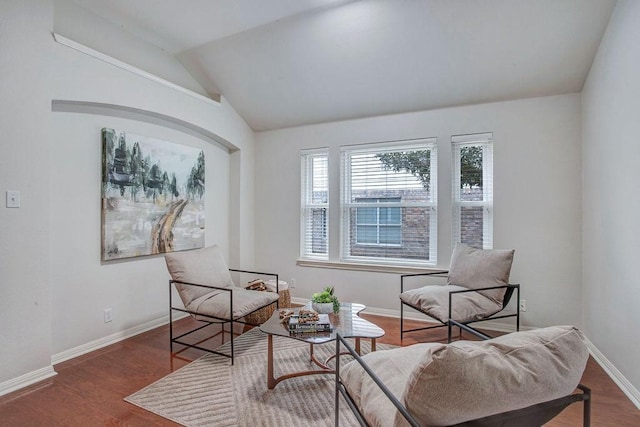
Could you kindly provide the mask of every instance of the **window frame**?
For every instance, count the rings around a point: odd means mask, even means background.
[[[466,207],[482,207],[483,214],[482,219],[482,249],[493,249],[493,219],[494,215],[493,202],[494,195],[493,186],[493,132],[475,134],[455,135],[451,137],[452,153],[452,244],[462,242],[462,209]],[[461,200],[461,150],[468,147],[482,147],[482,200],[474,201]]]
[[[437,152],[437,138],[431,137],[409,140],[355,145],[341,146],[340,187],[340,262],[352,264],[371,264],[430,268],[437,265],[437,208],[438,202],[437,189],[438,165]],[[397,257],[352,255],[352,251],[350,227],[352,227],[351,210],[360,207],[368,207],[356,202],[352,195],[351,181],[352,177],[351,164],[350,160],[353,155],[359,155],[369,153],[381,153],[399,151],[417,151],[420,150],[430,150],[430,177],[428,196],[427,200],[418,202],[403,200],[385,203],[383,207],[378,203],[372,203],[369,207],[423,208],[428,212],[427,225],[429,232],[429,242],[427,250],[428,259],[420,259]],[[395,248],[403,247],[401,245],[370,245],[373,246]],[[405,230],[402,217],[401,220],[401,236],[404,237]],[[371,198],[395,198],[392,196],[376,197]],[[401,209],[401,216],[406,212]],[[365,246],[360,243],[356,246]]]
[[[310,260],[329,261],[329,255],[330,233],[329,224],[329,218],[330,208],[329,199],[330,195],[329,176],[329,148],[318,148],[320,149],[301,150],[301,191],[300,226],[300,258]],[[325,186],[326,190],[326,202],[318,202],[313,200],[314,184],[314,170],[313,165],[314,159],[324,158],[326,162],[326,182]],[[322,234],[321,238],[324,242],[325,252],[314,252],[314,211],[320,209],[323,214]]]

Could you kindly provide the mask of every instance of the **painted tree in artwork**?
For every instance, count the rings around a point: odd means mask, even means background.
[[[119,138],[118,145],[115,147],[112,168],[109,172],[109,181],[113,184],[119,187],[121,196],[124,196],[126,186],[132,186],[132,175],[130,169],[130,164],[131,152],[127,147],[125,134],[121,133]]]
[[[187,185],[187,189],[188,193],[192,196],[199,196],[199,199],[203,197],[205,189],[205,177],[204,170],[205,172],[204,156],[204,152],[201,151],[197,159],[196,163],[193,167],[190,174]]]
[[[153,164],[150,169],[145,179],[145,184],[147,197],[152,197],[155,202],[158,194],[162,194],[164,185],[164,177],[166,176],[166,172],[164,174],[158,164]]]
[[[175,173],[172,173],[171,182],[170,180],[169,188],[169,192],[171,196],[172,199],[179,196],[178,188],[177,183],[177,179]]]
[[[110,177],[111,165],[113,165],[114,149],[117,138],[115,130],[107,128],[103,128],[102,131],[103,146],[102,167],[102,183],[103,181],[102,190],[102,196],[104,197],[110,187]]]
[[[136,201],[136,195],[141,188],[142,188],[144,183],[145,165],[142,155],[139,142],[136,142],[133,146],[131,152],[130,166],[131,180],[131,196],[132,200]]]

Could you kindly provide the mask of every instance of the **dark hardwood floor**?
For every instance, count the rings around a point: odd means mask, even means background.
[[[171,426],[177,424],[125,402],[123,398],[201,356],[202,352],[190,349],[175,356],[170,355],[168,340],[168,327],[164,326],[54,366],[58,376],[10,394],[0,397],[0,426]],[[596,363],[590,358],[582,382],[592,389],[592,426],[640,426],[640,412]],[[399,319],[368,315],[362,315],[384,329],[387,333],[379,342],[400,345]],[[582,426],[581,405],[574,404],[551,422],[548,426]],[[446,330],[414,333],[405,337],[403,344],[408,345],[419,342],[442,340],[446,337]],[[182,319],[183,326],[190,323],[191,319]]]

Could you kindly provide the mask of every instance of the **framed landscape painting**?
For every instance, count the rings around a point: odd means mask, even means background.
[[[199,149],[104,127],[102,133],[102,261],[172,252],[204,247],[205,217],[205,165],[204,152]]]

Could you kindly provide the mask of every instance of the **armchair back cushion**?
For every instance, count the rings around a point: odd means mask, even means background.
[[[586,365],[588,354],[582,333],[573,326],[556,326],[532,331],[513,333],[482,342],[468,341],[458,341],[431,352],[427,352],[412,371],[403,394],[407,408],[421,424],[433,426],[450,425],[495,414],[526,407],[568,395],[576,389]]]
[[[478,249],[459,243],[455,247],[452,256],[447,281],[449,285],[456,285],[471,289],[508,285],[511,268],[514,254],[514,250],[498,250]],[[493,290],[479,291],[483,295],[501,305],[507,288]]]
[[[168,270],[173,280],[193,283],[210,286],[223,287],[233,287],[234,283],[229,272],[228,266],[220,249],[216,244],[205,248],[182,252],[175,252],[166,254],[165,259]],[[192,301],[215,291],[209,288],[185,285],[176,283],[176,287],[181,298],[185,306],[188,306]]]

